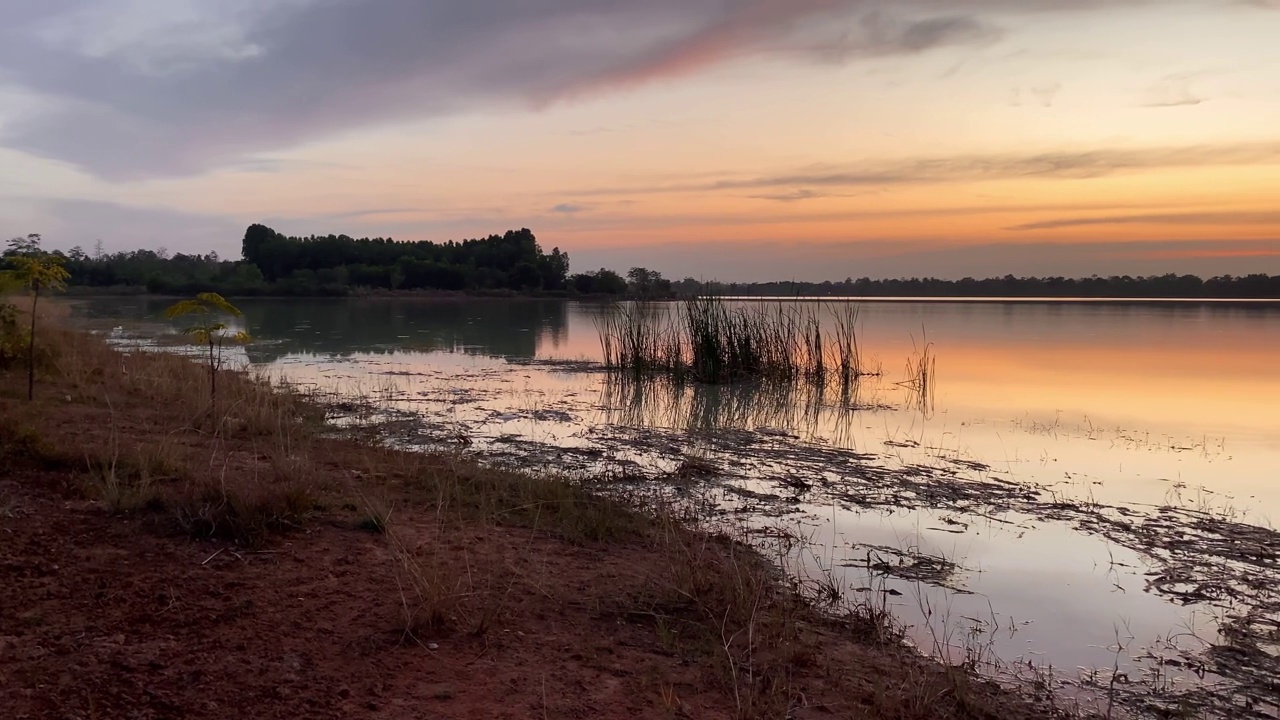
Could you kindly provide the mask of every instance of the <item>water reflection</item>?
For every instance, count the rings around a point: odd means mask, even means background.
[[[247,349],[250,362],[268,364],[297,353],[349,356],[359,353],[434,352],[438,351],[531,360],[565,345],[568,335],[567,305],[562,301],[457,298],[374,298],[355,301],[339,299],[243,299],[236,302],[245,315],[235,329],[245,329],[258,341]],[[102,299],[82,306],[85,318],[135,317],[159,320],[171,301],[147,297]]]
[[[879,396],[874,391],[865,392],[872,381],[845,383],[788,383],[756,382],[721,385],[675,382],[663,378],[641,377],[624,372],[606,374],[600,398],[604,422],[614,425],[705,433],[727,430],[758,430],[809,439],[824,435],[837,445],[844,446],[852,439],[851,427],[861,411],[885,409],[884,405],[864,401],[864,395]]]
[[[520,359],[536,359],[544,347],[556,348],[564,342],[567,334],[566,306],[560,301],[459,300],[411,300],[387,298],[356,302],[337,301],[321,303],[257,301],[243,305],[252,335],[277,341],[252,350],[250,360],[266,364],[293,353],[304,352],[344,355],[359,353],[434,352],[439,351]]]

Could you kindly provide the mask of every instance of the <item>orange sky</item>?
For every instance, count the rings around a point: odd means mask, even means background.
[[[1280,12],[1266,3],[1194,0],[1166,4],[1071,2],[813,0],[628,4],[538,0],[535,20],[495,0],[444,2],[431,17],[407,0],[392,0],[361,15],[341,15],[352,0],[265,0],[236,12],[161,0],[74,0],[64,8],[0,10],[16,42],[0,54],[0,233],[43,232],[53,246],[155,247],[236,255],[244,225],[264,221],[289,234],[341,233],[445,240],[530,226],[543,243],[569,250],[576,269],[649,265],[672,275],[742,280],[877,276],[1280,271]],[[437,59],[393,30],[428,20],[457,26],[438,30],[450,52]],[[294,52],[299,39],[328,33],[353,45]]]

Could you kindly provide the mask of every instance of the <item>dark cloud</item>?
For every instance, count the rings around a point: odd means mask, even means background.
[[[575,203],[561,203],[551,208],[551,212],[562,214],[573,214],[583,212],[589,209],[588,206]]]
[[[714,63],[760,53],[833,61],[924,52],[939,47],[977,43],[999,35],[994,19],[1003,13],[1086,9],[1142,0],[650,0],[225,0],[6,0],[0,7],[0,83],[38,97],[42,112],[9,122],[0,135],[0,143],[37,155],[71,162],[106,177],[127,178],[196,172],[268,150],[360,126],[452,112],[482,104],[533,103],[694,71]]]
[[[1055,219],[1024,224],[1005,228],[1012,231],[1029,231],[1105,225],[1160,224],[1185,225],[1280,225],[1280,212],[1190,212],[1186,213],[1162,213]]]

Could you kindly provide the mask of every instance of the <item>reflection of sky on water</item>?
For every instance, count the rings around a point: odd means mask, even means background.
[[[596,359],[601,353],[595,324],[604,306],[553,301],[380,299],[365,301],[244,301],[248,330],[263,343],[248,349],[248,360],[297,380],[339,389],[372,388],[392,375],[401,406],[456,424],[484,443],[513,437],[565,447],[596,445],[591,428],[620,425],[682,430],[778,428],[812,442],[872,453],[885,465],[938,464],[940,457],[985,463],[1002,477],[1048,486],[1066,496],[1114,503],[1159,504],[1174,500],[1240,510],[1254,523],[1278,516],[1280,494],[1272,490],[1280,460],[1280,424],[1274,421],[1274,401],[1280,397],[1280,310],[1229,306],[918,303],[869,303],[861,306],[862,351],[883,366],[884,378],[866,378],[853,397],[742,387],[670,389],[660,384],[612,385],[599,373],[566,372],[528,361]],[[960,562],[966,595],[892,579],[890,602],[928,647],[934,638],[981,621],[1002,628],[988,636],[1001,658],[1054,665],[1070,677],[1077,667],[1111,667],[1117,633],[1136,649],[1172,633],[1212,632],[1209,617],[1144,592],[1144,562],[1134,553],[1059,525],[1016,517],[962,518],[970,527],[960,535],[931,511],[861,512],[834,504],[805,507],[809,515],[766,521],[797,525],[835,565],[863,558],[866,545],[910,546]],[[898,385],[906,358],[928,338],[939,359],[934,413],[925,415],[909,407],[909,391]],[[105,316],[157,315],[162,304],[130,299],[96,309]],[[857,567],[843,569],[850,585],[881,587]],[[700,451],[695,435],[674,453]],[[744,459],[716,455],[716,463],[744,463]]]

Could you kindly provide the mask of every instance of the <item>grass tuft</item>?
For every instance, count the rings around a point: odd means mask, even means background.
[[[456,554],[442,551],[440,527],[430,541],[413,546],[402,531],[389,528],[384,532],[395,563],[395,576],[401,600],[403,635],[417,641],[459,632],[475,636],[486,636],[499,621],[514,581],[501,582],[497,568],[472,566],[466,551]]]
[[[305,485],[290,483],[233,488],[212,483],[196,483],[169,497],[168,506],[177,525],[184,533],[196,538],[226,540],[248,548],[262,547],[271,534],[300,529],[317,509],[317,500]]]
[[[677,305],[623,304],[603,319],[599,326],[604,362],[611,369],[641,374],[661,374],[675,379],[717,384],[754,380],[824,384],[832,381],[847,385],[868,374],[863,365],[857,334],[857,307],[849,305],[832,306],[825,327],[823,305],[788,306],[783,304],[739,303],[708,297],[689,300]]]
[[[142,510],[156,510],[162,507],[154,476],[143,466],[134,469],[120,464],[114,458],[109,460],[89,461],[89,472],[85,490],[88,495],[103,502],[112,514],[129,514]]]

